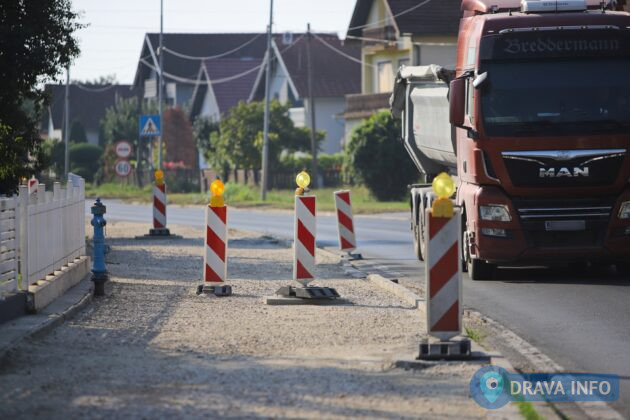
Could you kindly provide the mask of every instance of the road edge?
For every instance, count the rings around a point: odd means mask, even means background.
[[[531,363],[541,372],[562,372],[566,370],[537,348],[500,323],[476,311],[465,309],[464,314],[464,319],[468,318],[482,323],[491,325],[497,330],[508,336],[511,343],[519,343],[519,346],[510,346],[513,350]],[[380,288],[395,295],[420,312],[422,316],[426,316],[426,310],[425,299],[398,283],[396,279],[389,279],[379,274],[369,274],[364,272],[350,261],[343,258],[342,254],[327,249],[323,250],[327,252],[340,257],[342,266],[347,270],[353,270],[363,274],[365,279]],[[586,415],[590,418],[612,420],[621,420],[624,418],[616,410],[604,402],[585,402],[575,401],[574,403]],[[473,350],[488,354],[491,364],[499,366],[511,373],[518,373],[507,357],[498,352],[490,353],[483,351],[481,345],[471,338],[473,345]],[[540,402],[531,402],[535,406],[542,409],[545,405]],[[554,404],[553,409],[560,413],[564,412]]]

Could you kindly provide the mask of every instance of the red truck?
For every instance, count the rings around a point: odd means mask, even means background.
[[[630,13],[608,11],[605,2],[580,0],[463,0],[456,67],[450,70],[435,66],[404,67],[399,70],[392,100],[392,113],[402,118],[404,144],[413,161],[428,182],[443,170],[457,176],[456,204],[462,207],[462,264],[473,280],[490,279],[496,265],[542,265],[565,263],[615,264],[619,273],[630,274],[630,62]],[[411,187],[412,223],[416,253],[421,260],[425,249],[424,214],[434,197],[425,184]]]

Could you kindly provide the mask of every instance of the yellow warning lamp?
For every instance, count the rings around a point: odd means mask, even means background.
[[[217,179],[211,183],[210,188],[211,192],[210,207],[225,207],[225,202],[223,196],[224,191],[225,187],[223,183],[220,179]]]
[[[156,170],[154,174],[155,178],[155,181],[156,185],[163,185],[164,183],[164,173],[163,171],[158,169],[159,170]]]
[[[296,177],[296,182],[298,186],[296,190],[296,195],[298,196],[302,196],[307,189],[310,183],[310,178],[309,174],[305,171],[301,171]]]
[[[446,173],[443,172],[433,179],[432,186],[433,190],[438,197],[433,203],[432,208],[432,217],[452,218],[454,213],[453,204],[452,200],[449,198],[455,193],[455,183],[452,178]]]

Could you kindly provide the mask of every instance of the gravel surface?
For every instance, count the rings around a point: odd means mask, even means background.
[[[262,417],[336,418],[355,417],[483,418],[488,414],[469,397],[468,382],[480,365],[455,363],[438,365],[422,370],[393,369],[392,361],[416,349],[423,327],[419,314],[397,298],[359,279],[344,277],[337,257],[327,252],[318,252],[317,284],[336,288],[349,303],[330,306],[266,306],[262,297],[272,295],[281,286],[291,284],[291,244],[243,232],[230,232],[228,277],[236,295],[224,299],[194,294],[201,275],[203,231],[188,227],[171,227],[172,232],[185,236],[182,240],[144,241],[131,239],[149,230],[146,225],[119,222],[108,224],[107,235],[112,251],[107,257],[111,279],[106,297],[97,299],[76,317],[44,337],[26,341],[7,355],[0,367],[0,418],[19,416],[49,418],[133,418]]]

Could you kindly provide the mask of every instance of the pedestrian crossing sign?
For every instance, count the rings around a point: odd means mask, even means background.
[[[142,137],[160,137],[161,133],[160,115],[141,115],[139,127],[140,133],[138,134]]]

